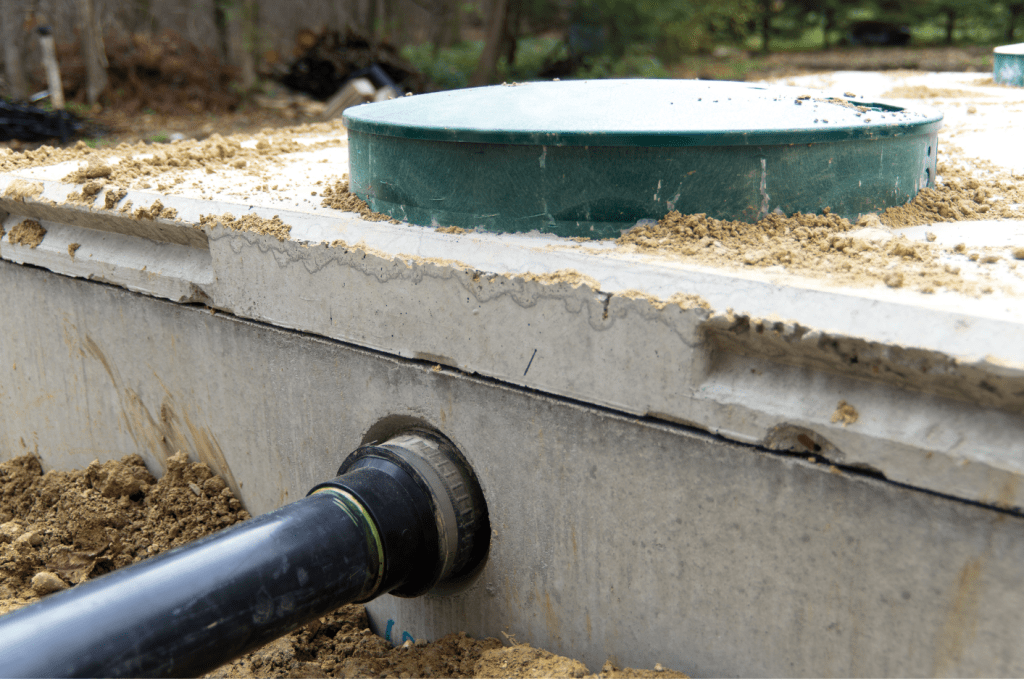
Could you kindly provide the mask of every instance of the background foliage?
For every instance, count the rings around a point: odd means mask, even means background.
[[[541,77],[666,77],[675,65],[701,55],[735,54],[738,63],[769,52],[835,49],[850,44],[856,22],[877,21],[905,28],[911,36],[909,49],[938,45],[995,45],[1024,40],[1024,0],[690,0],[90,0],[108,46],[125,43],[108,36],[131,36],[139,50],[140,36],[159,36],[170,32],[249,75],[241,89],[252,87],[252,73],[270,75],[303,53],[302,35],[352,31],[367,37],[373,44],[391,43],[439,87],[463,87],[480,75],[493,82]],[[0,0],[0,23],[4,28],[4,59],[21,57],[28,66],[38,62],[38,51],[31,29],[43,23],[52,25],[58,42],[81,42],[81,8],[86,0]],[[490,38],[495,49],[484,49]]]

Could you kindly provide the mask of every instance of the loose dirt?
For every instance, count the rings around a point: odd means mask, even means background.
[[[3,197],[18,201],[23,201],[27,198],[34,198],[42,194],[44,187],[42,183],[32,182],[21,180],[14,180],[8,186]]]
[[[43,471],[38,460],[30,454],[0,463],[0,615],[53,593],[220,530],[250,517],[221,477],[214,475],[206,464],[191,462],[180,452],[169,458],[167,472],[158,480],[147,470],[141,457],[131,454],[118,461],[94,462],[81,471]],[[206,678],[682,678],[683,674],[657,665],[655,670],[620,669],[609,663],[595,676],[580,662],[521,644],[507,646],[495,638],[477,640],[459,632],[432,642],[417,641],[395,648],[371,631],[362,605],[349,605],[210,673]]]
[[[83,471],[43,473],[38,460],[29,454],[0,463],[0,614],[37,599],[40,594],[34,579],[42,572],[57,576],[62,585],[45,576],[37,580],[47,585],[43,589],[65,588],[190,541],[250,517],[220,477],[215,476],[204,463],[190,463],[181,452],[169,458],[167,472],[159,481],[149,473],[139,455],[129,455],[119,461],[95,462]]]
[[[943,98],[969,98],[986,97],[986,94],[973,91],[968,91],[960,89],[934,88],[922,85],[915,85],[913,86],[899,86],[891,89],[882,94],[882,98],[922,99]]]
[[[812,277],[841,286],[883,286],[933,293],[944,290],[977,296],[1005,288],[1024,272],[1017,273],[1011,249],[966,248],[912,240],[892,234],[888,229],[966,220],[1024,218],[1024,185],[1008,172],[978,159],[969,159],[953,144],[944,143],[935,187],[922,190],[912,202],[877,215],[866,215],[854,224],[835,215],[769,215],[755,225],[718,220],[702,215],[668,214],[656,224],[639,225],[617,241],[619,252],[637,252],[722,268],[762,270]],[[303,152],[347,145],[340,121],[264,130],[252,137],[214,134],[202,140],[185,140],[164,144],[125,144],[99,151],[80,143],[64,150],[45,147],[17,154],[0,149],[0,171],[18,171],[61,162],[78,161],[63,180],[83,185],[69,200],[92,205],[103,190],[101,202],[108,210],[120,204],[127,189],[153,189],[166,194],[189,193],[207,198],[220,178],[232,186],[218,191],[248,199],[250,193],[285,197],[296,190],[282,159]],[[359,214],[365,220],[398,222],[372,210],[350,191],[346,174],[338,173],[341,178],[316,181],[322,207]],[[225,215],[203,217],[200,224],[218,223],[229,228],[271,235],[281,240],[290,239],[290,227],[277,218]],[[140,219],[173,218],[174,212],[157,203],[140,209],[125,204],[119,209]],[[13,198],[38,195],[41,183],[11,183],[5,195]],[[925,89],[919,96],[956,94]],[[441,227],[442,231],[458,234],[463,230]]]
[[[585,285],[594,290],[600,290],[600,283],[591,277],[585,275],[574,269],[563,269],[552,272],[539,274],[527,273],[520,276],[527,281],[535,281],[544,284],[566,284],[574,288]]]
[[[237,231],[246,231],[276,237],[280,242],[288,239],[292,227],[283,223],[277,215],[269,219],[261,218],[255,215],[249,214],[237,219],[230,212],[218,216],[208,215],[201,215],[199,224],[203,226],[210,226],[217,225]]]
[[[256,192],[273,193],[294,191],[296,182],[287,168],[302,152],[309,154],[346,145],[345,130],[339,121],[261,130],[253,136],[213,134],[203,139],[184,139],[160,144],[122,143],[114,147],[93,148],[82,142],[67,148],[41,147],[16,153],[8,149],[0,149],[0,172],[22,172],[63,163],[75,163],[60,180],[84,185],[82,190],[68,198],[72,202],[91,203],[102,189],[119,193],[129,189],[151,189],[168,194],[188,194],[209,199],[214,191],[224,192],[246,198]],[[18,188],[12,183],[5,195],[16,199],[37,194],[43,187],[38,183],[29,183],[38,188],[35,194],[28,193],[28,187]]]
[[[372,211],[365,201],[349,191],[349,181],[342,179],[330,184],[323,194],[322,206],[345,212],[352,212],[357,213],[364,219],[368,221],[387,221],[393,224],[400,224],[390,216]]]
[[[981,272],[979,277],[965,278],[948,256],[967,254],[963,244],[946,247],[896,236],[887,229],[966,220],[1024,218],[1024,185],[1006,171],[976,159],[965,159],[958,148],[950,146],[948,159],[938,165],[939,179],[934,188],[925,188],[910,202],[877,215],[864,215],[856,224],[833,214],[770,214],[755,224],[713,219],[703,214],[685,215],[673,211],[655,224],[638,225],[617,240],[619,249],[691,261],[706,266],[761,269],[815,277],[837,285],[906,287],[927,294],[943,289],[975,296],[992,292],[1000,286]],[[1004,259],[1006,249],[976,249],[967,255],[972,262],[995,265]]]

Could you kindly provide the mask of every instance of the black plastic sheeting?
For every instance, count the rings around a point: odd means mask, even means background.
[[[58,138],[63,144],[83,128],[83,123],[76,117],[65,110],[51,111],[29,105],[10,102],[0,99],[0,141],[16,140],[30,142]]]
[[[386,44],[374,45],[365,37],[351,32],[345,33],[329,32],[320,36],[314,45],[304,52],[289,68],[280,81],[289,88],[306,93],[319,100],[327,100],[336,93],[352,78],[368,77],[377,88],[388,86],[394,87],[399,93],[424,91],[425,77],[416,71],[415,67],[402,59],[394,48]]]

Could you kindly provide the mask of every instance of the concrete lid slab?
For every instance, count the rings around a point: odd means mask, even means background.
[[[205,184],[181,170],[182,181],[161,189],[130,187],[113,209],[103,208],[107,188],[85,203],[68,200],[82,187],[64,181],[69,167],[48,166],[0,175],[0,208],[8,213],[0,257],[80,277],[96,277],[146,294],[202,302],[235,314],[465,371],[638,415],[685,423],[744,442],[793,451],[815,451],[838,463],[868,467],[900,482],[978,501],[1024,507],[1024,493],[1002,498],[1003,477],[1024,475],[1024,343],[1024,288],[1012,252],[1024,243],[1024,220],[939,223],[902,230],[909,240],[964,243],[1003,256],[991,263],[971,261],[968,252],[943,254],[962,279],[993,287],[984,295],[953,290],[928,293],[882,285],[838,285],[826,274],[811,276],[777,268],[711,265],[676,255],[630,250],[610,241],[576,241],[538,234],[451,233],[409,225],[370,221],[319,205],[323,183],[343,176],[343,140],[335,133],[333,146],[311,150],[323,156],[268,160],[261,172],[282,184],[300,178],[284,190],[262,189],[244,168],[218,170]],[[95,230],[189,247],[160,251],[160,287],[125,273],[125,263],[142,263],[146,249],[111,264],[110,241],[77,239],[75,230]],[[284,239],[232,228],[224,221],[202,219],[227,214],[279,220],[292,228]],[[52,231],[55,247],[12,244],[9,231],[25,218],[38,219]],[[174,217],[135,217],[120,211],[126,202],[145,207],[159,201]],[[869,74],[876,89],[891,89],[910,77]],[[969,76],[932,77],[927,87],[969,85]],[[994,106],[965,121],[1002,120]],[[295,186],[314,187],[319,196],[296,197]],[[830,74],[829,86],[847,90],[842,74]],[[31,195],[12,190],[18,182],[38,185]],[[74,262],[65,252],[71,242],[82,243]],[[191,248],[209,252],[204,258],[181,256]],[[855,405],[854,416],[836,406]],[[854,73],[862,88],[870,80]],[[973,123],[984,138],[984,123]]]

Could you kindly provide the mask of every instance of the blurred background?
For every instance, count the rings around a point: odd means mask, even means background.
[[[685,0],[229,0],[0,0],[3,45],[0,93],[8,102],[27,101],[44,108],[56,105],[48,73],[44,34],[50,34],[67,109],[80,117],[224,115],[263,109],[291,118],[315,117],[324,111],[315,103],[327,101],[357,76],[371,79],[376,89],[387,83],[400,92],[418,92],[538,78],[669,77],[745,80],[818,70],[903,68],[942,71],[991,70],[991,46],[1024,40],[1024,0],[718,0],[710,3]]]

